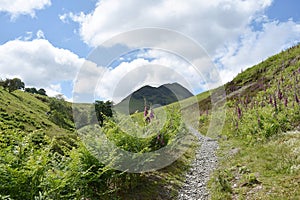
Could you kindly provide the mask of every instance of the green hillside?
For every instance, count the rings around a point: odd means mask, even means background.
[[[51,113],[51,109],[50,107],[51,101],[59,102],[61,101],[56,99],[40,95],[35,95],[17,90],[12,93],[10,93],[2,88],[0,88],[0,102],[1,100],[0,109],[0,131],[13,130],[18,130],[26,132],[30,132],[40,130],[44,131],[47,134],[52,136],[56,135],[57,136],[68,133],[68,132],[72,132],[72,123],[70,120],[65,123],[69,125],[69,130],[65,129],[58,124],[57,125],[53,119],[55,113]],[[66,102],[62,102],[70,108],[71,104]]]
[[[0,86],[0,199],[118,199],[133,199],[137,197],[146,198],[164,199],[176,196],[177,190],[182,180],[182,175],[188,167],[189,159],[193,154],[192,148],[171,165],[161,170],[137,174],[118,171],[98,161],[87,149],[80,139],[75,131],[73,120],[72,104],[65,101],[61,97],[51,98],[43,95],[33,94],[18,90],[10,92]],[[114,121],[107,118],[103,125],[103,131],[111,141],[124,150],[138,153],[156,150],[166,145],[172,145],[177,129],[186,134],[186,129],[181,126],[176,113],[168,112],[168,123],[163,127],[164,136],[161,140],[157,140],[157,132],[144,139],[132,137],[119,129]],[[76,115],[81,121],[87,116],[86,122],[92,122],[90,111],[92,104],[79,104],[74,107],[76,113],[86,113],[82,115]],[[156,122],[154,120],[147,129],[152,129]],[[111,155],[111,161],[118,159],[117,155]],[[88,126],[82,128],[88,131]],[[83,122],[80,126],[87,124]],[[161,188],[165,188],[162,193]]]
[[[209,188],[212,195],[211,199],[300,199],[300,123],[300,44],[269,58],[237,75],[233,80],[214,90],[205,92],[197,95],[198,102],[194,104],[190,104],[194,99],[189,98],[182,101],[188,107],[181,107],[183,111],[188,113],[192,116],[199,115],[198,111],[195,106],[199,107],[200,113],[198,130],[203,134],[207,133],[210,122],[216,119],[212,119],[211,93],[220,89],[224,88],[227,96],[225,106],[226,114],[225,123],[218,140],[220,147],[218,151],[219,163],[219,167],[213,175],[210,181]]]
[[[300,156],[299,152],[300,146],[300,104],[299,100],[300,94],[300,46],[298,45],[272,57],[253,67],[246,70],[238,75],[230,82],[225,85],[227,95],[226,110],[227,108],[225,124],[219,140],[220,147],[219,152],[220,163],[219,168],[215,173],[210,182],[210,188],[212,195],[212,199],[300,199]],[[201,116],[203,126],[199,127],[203,132],[210,120],[210,116]]]
[[[76,126],[81,129],[75,131],[73,119],[72,105],[59,97],[53,98],[38,94],[33,94],[19,90],[9,91],[0,86],[0,199],[176,199],[177,194],[190,163],[193,159],[195,148],[199,147],[195,140],[181,119],[181,110],[192,116],[199,116],[197,127],[201,133],[205,134],[212,119],[211,91],[205,92],[194,97],[183,100],[155,110],[154,114],[165,113],[165,122],[157,131],[157,126],[162,122],[156,118],[147,123],[140,112],[131,117],[141,129],[132,128],[128,134],[119,127],[117,123],[132,124],[126,117],[114,118],[105,117],[101,127],[95,124],[89,126],[85,125],[95,121],[90,114],[92,106],[88,104],[82,104],[75,106],[75,113],[86,113],[76,116],[82,123]],[[227,94],[225,123],[221,134],[217,137],[220,147],[218,151],[219,165],[212,177],[209,186],[212,199],[300,199],[300,192],[300,88],[300,46],[298,45],[270,58],[239,74],[231,81],[223,86]],[[110,161],[109,165],[99,162],[87,149],[78,136],[82,132],[89,132],[95,127],[99,128],[106,138],[114,142],[116,146],[129,152],[138,153],[133,157],[157,150],[167,145],[174,147],[178,140],[184,144],[192,143],[184,154],[169,166],[153,172],[135,173],[128,173],[112,169],[116,161],[122,160],[122,156],[112,154],[108,157]],[[153,164],[151,159],[144,164]],[[145,137],[140,137],[145,133],[150,133]],[[91,137],[92,142],[100,142]],[[194,109],[197,105],[200,110]],[[98,113],[97,117],[103,114]]]

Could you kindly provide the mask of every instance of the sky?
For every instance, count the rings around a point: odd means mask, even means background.
[[[298,9],[300,5],[300,0],[189,0],[185,1],[175,0],[56,0],[35,0],[27,1],[25,5],[23,0],[1,0],[0,5],[0,23],[2,27],[0,33],[0,79],[19,77],[24,81],[27,87],[45,88],[49,97],[62,93],[67,101],[92,101],[96,99],[119,101],[135,90],[145,85],[157,86],[167,83],[178,82],[196,94],[229,81],[241,71],[256,64],[277,53],[300,42],[300,15]]]

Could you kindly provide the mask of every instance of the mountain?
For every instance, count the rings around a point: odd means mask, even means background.
[[[173,83],[171,84],[165,84],[158,87],[147,86],[143,86],[143,87],[135,91],[131,94],[125,98],[118,104],[115,107],[119,112],[128,113],[128,107],[129,109],[129,114],[131,114],[137,111],[140,112],[144,110],[145,100],[148,107],[149,106],[154,105],[159,106],[163,106],[182,100],[194,96],[191,92],[181,85],[177,83]]]
[[[17,90],[9,92],[0,85],[0,199],[137,199],[177,199],[177,193],[183,182],[187,170],[199,145],[195,145],[168,167],[154,172],[132,174],[112,169],[97,160],[81,141],[72,121],[72,105],[62,99],[49,97]],[[223,86],[227,94],[225,122],[222,126],[220,135],[215,139],[218,143],[218,169],[213,173],[207,188],[212,199],[299,199],[300,195],[300,130],[300,44],[269,58],[237,75],[234,79]],[[140,106],[138,109],[142,112],[145,98],[148,104],[157,104],[164,105],[184,99],[189,102],[190,92],[178,84],[174,83],[163,85],[157,88],[149,86],[144,86],[127,97],[119,104],[119,108],[125,108],[127,102],[131,106]],[[134,137],[130,134],[125,134],[114,121],[108,121],[103,129],[103,133],[120,148],[126,149],[135,149],[136,155],[151,151],[150,147],[160,147],[169,143],[160,143],[155,134],[149,138]],[[211,101],[210,96],[211,90],[197,95],[198,102],[188,107],[183,107],[188,114],[198,116],[197,127],[200,133],[205,134],[210,127],[210,122],[213,121],[215,125],[222,124],[221,115],[211,115]],[[177,133],[180,117],[170,118],[173,123],[166,123],[164,128],[159,132],[167,135]],[[90,104],[81,104],[74,109],[74,113],[85,111],[89,113]],[[212,140],[205,139],[205,152],[214,148],[211,144]],[[83,125],[91,120],[83,115],[78,116]],[[113,151],[109,160],[115,161],[117,157]],[[181,113],[177,110],[172,113],[179,117]],[[198,111],[194,106],[199,106],[200,116]],[[138,108],[130,107],[133,112]],[[143,116],[140,112],[135,117]],[[203,158],[204,162],[210,158]]]

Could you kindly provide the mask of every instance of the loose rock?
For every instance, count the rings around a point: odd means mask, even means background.
[[[196,151],[195,160],[192,162],[191,167],[187,173],[185,182],[182,187],[179,191],[178,200],[205,200],[209,199],[209,194],[206,187],[210,177],[211,172],[215,169],[217,165],[217,161],[216,150],[218,148],[218,144],[216,140],[212,139],[213,138],[206,137],[200,134],[195,130],[193,130],[198,138],[201,145],[199,147]]]

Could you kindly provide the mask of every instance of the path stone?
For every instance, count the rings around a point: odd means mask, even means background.
[[[217,164],[217,160],[216,151],[218,147],[218,144],[216,140],[204,136],[198,133],[196,130],[192,129],[194,131],[194,135],[198,137],[200,145],[196,152],[195,158],[191,165],[191,167],[187,173],[185,181],[182,187],[179,191],[178,200],[206,200],[210,198],[209,194],[206,187],[209,180],[211,172],[216,168]]]

